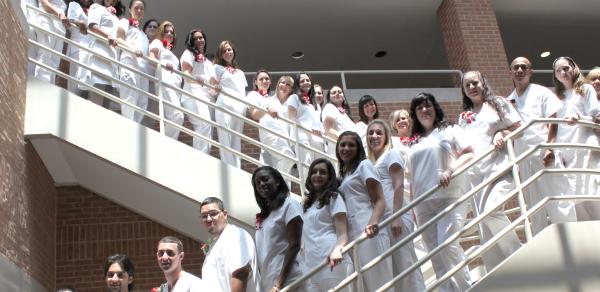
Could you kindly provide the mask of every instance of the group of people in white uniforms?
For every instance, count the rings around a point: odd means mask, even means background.
[[[88,21],[87,11],[88,9],[87,1],[83,1],[85,8],[81,6],[80,1],[72,1],[68,3],[67,16],[70,23],[74,24],[78,27],[75,28],[71,26],[69,28],[71,37],[69,38],[73,41],[84,47],[88,45],[90,38],[87,33]],[[87,59],[88,52],[73,45],[68,45],[68,56],[80,62]],[[71,62],[69,72],[78,80],[84,82],[87,70],[73,62]],[[73,81],[69,80],[68,87],[70,92],[77,92],[81,89],[84,89],[79,84]]]
[[[40,13],[28,11],[29,17],[35,18],[35,23],[41,27],[49,31],[60,35],[64,35],[69,22],[65,14],[67,7],[66,3],[62,0],[38,0],[37,6],[42,10],[52,15],[56,16],[58,20]],[[63,42],[62,40],[48,33],[39,30],[35,30],[36,39],[40,44],[49,48],[52,50],[62,52]],[[35,59],[43,64],[53,68],[59,68],[60,57],[45,49],[40,48],[35,50]],[[34,76],[39,79],[54,84],[56,74],[50,70],[38,65],[35,67]]]
[[[323,134],[335,140],[337,140],[341,133],[348,130],[361,133],[355,129],[355,124],[351,117],[350,107],[345,97],[345,95],[341,87],[333,85],[327,93],[326,103],[321,112],[321,117],[323,128]],[[334,155],[336,150],[334,146],[327,144],[327,153]]]

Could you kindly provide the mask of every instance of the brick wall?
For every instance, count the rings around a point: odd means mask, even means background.
[[[27,42],[13,9],[9,0],[0,0],[0,39],[9,41],[0,42],[0,51],[12,53],[0,54],[0,123],[1,127],[0,136],[0,235],[0,252],[22,270],[49,290],[54,290],[55,276],[54,258],[55,254],[55,208],[56,191],[52,180],[39,157],[31,145],[26,143],[23,138],[26,88],[26,64]]]
[[[443,0],[437,12],[439,24],[441,30],[450,68],[466,71],[471,70],[478,70],[485,74],[497,94],[505,96],[514,88],[509,75],[506,53],[491,0]]]
[[[173,235],[181,239],[184,245],[185,255],[183,267],[187,271],[199,276],[203,259],[199,243],[168,228],[112,202],[81,187],[58,187],[57,205],[56,266],[56,281],[57,287],[69,286],[74,287],[79,291],[103,291],[106,286],[104,281],[103,268],[104,262],[107,256],[117,253],[124,253],[130,256],[135,266],[135,282],[136,290],[147,291],[165,281],[164,277],[157,264],[155,254],[158,240],[167,235]]]

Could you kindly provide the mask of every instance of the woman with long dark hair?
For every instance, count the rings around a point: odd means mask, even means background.
[[[89,47],[90,38],[87,32],[87,28],[88,18],[87,14],[92,1],[88,0],[70,0],[68,2],[67,17],[70,23],[76,25],[76,28],[69,26],[70,35],[70,39],[80,45],[85,47]],[[68,56],[82,63],[87,59],[87,52],[74,45],[68,45]],[[83,82],[85,81],[86,70],[74,63],[70,63],[70,70],[69,68],[70,75]],[[68,90],[78,95],[80,86],[78,83],[69,80],[68,85]]]
[[[341,133],[348,130],[355,131],[355,124],[351,116],[351,111],[344,92],[340,86],[334,85],[329,90],[327,93],[327,103],[323,109],[321,116],[325,135],[335,140],[337,140]],[[328,151],[331,155],[335,153],[335,149],[333,149],[333,144],[332,147],[328,147]]]
[[[161,74],[160,79],[164,82],[178,88],[181,86],[182,78],[181,76],[172,72],[175,69],[179,69],[179,60],[172,51],[176,43],[176,32],[174,24],[169,21],[163,21],[159,26],[157,36],[149,45],[149,57],[163,65],[166,70],[161,70]],[[179,125],[183,125],[184,116],[182,112],[166,104],[164,105],[164,116],[169,120]],[[166,86],[162,86],[162,98],[176,106],[181,106],[179,92]],[[178,139],[179,133],[179,129],[173,127],[165,126],[165,135],[174,139]]]
[[[205,87],[203,82],[208,82],[216,76],[215,68],[212,62],[206,57],[207,39],[206,33],[202,30],[197,28],[191,30],[188,34],[185,42],[186,48],[182,54],[180,59],[182,71],[192,76],[194,79],[184,78],[184,90],[194,95],[195,97],[207,102],[215,102],[216,92]],[[185,94],[181,98],[181,102],[182,106],[191,112],[209,121],[211,120],[210,109],[208,105]],[[195,132],[200,135],[208,139],[212,139],[212,126],[204,120],[191,116],[187,116]],[[193,137],[193,147],[202,152],[209,154],[211,147],[210,143],[201,138]]]
[[[329,160],[322,158],[317,158],[310,165],[305,185],[307,190],[306,196],[304,200],[303,229],[304,259],[307,272],[325,260],[329,263],[329,269],[322,269],[310,279],[307,287],[309,291],[327,291],[334,287],[346,277],[354,269],[349,255],[342,255],[341,250],[348,242],[348,229],[346,205],[342,196],[338,190],[338,184],[334,167]],[[350,287],[345,290],[350,292]]]
[[[302,275],[302,259],[298,256],[302,235],[303,222],[302,217],[302,208],[300,204],[289,196],[289,189],[280,172],[269,166],[263,166],[256,169],[252,176],[252,182],[255,199],[260,210],[256,217],[256,231],[255,236],[259,270],[261,278],[260,291],[277,291]],[[298,288],[294,291],[302,291],[302,288]]]
[[[361,136],[362,141],[365,148],[367,147],[367,143],[366,134],[368,124],[372,121],[379,118],[379,113],[377,103],[374,97],[370,95],[363,95],[359,100],[358,106],[359,116],[360,120],[356,123],[355,127],[355,131]]]
[[[236,61],[237,53],[233,44],[231,41],[222,41],[219,45],[214,59],[216,78],[212,79],[212,84],[218,86],[219,90],[223,90],[228,93],[240,99],[245,98],[245,90],[247,83],[244,73],[239,67]],[[221,111],[216,111],[215,116],[216,123],[236,132],[242,133],[244,124],[243,120]],[[215,103],[220,106],[245,117],[247,109],[246,105],[232,98],[223,94],[219,94]],[[241,151],[241,138],[230,132],[217,127],[219,142],[224,145],[238,151]],[[226,150],[220,149],[220,156],[222,161],[237,168],[241,168],[241,160],[238,156]]]
[[[346,131],[340,134],[336,147],[336,154],[339,165],[339,172],[341,183],[339,190],[343,195],[347,206],[349,232],[350,240],[356,239],[364,232],[369,239],[363,242],[358,246],[359,264],[364,265],[385,251],[390,247],[390,243],[387,230],[379,228],[379,223],[383,218],[386,206],[383,190],[377,170],[366,156],[361,140],[358,134],[352,131]],[[391,259],[388,257],[366,273],[364,279],[364,287],[365,291],[373,291],[392,279]]]
[[[504,146],[504,137],[519,127],[521,119],[517,111],[502,97],[494,95],[485,77],[479,71],[470,71],[463,74],[462,83],[463,105],[464,112],[460,114],[458,123],[476,142],[474,146],[474,155],[478,156],[493,145],[496,147],[496,151],[470,168],[467,173],[471,188],[475,187],[495,173],[508,163],[508,155]],[[506,174],[484,188],[474,199],[474,211],[476,216],[490,209],[500,201],[504,199],[514,187],[511,172],[507,172]],[[520,240],[514,231],[505,236],[490,249],[483,254],[483,260],[487,270],[490,271],[501,262],[520,247]],[[504,213],[502,207],[497,209],[481,222],[480,227],[481,241],[482,245],[511,223]]]
[[[121,18],[117,33],[117,37],[120,43],[136,53],[131,53],[126,50],[122,50],[120,57],[121,62],[140,71],[144,72],[147,68],[146,62],[142,57],[148,55],[148,49],[149,43],[147,37],[139,27],[140,21],[144,16],[146,5],[144,0],[132,0],[129,7],[131,16],[129,19]],[[120,98],[143,109],[147,109],[148,99],[147,95],[125,86],[120,86]],[[148,87],[148,80],[137,73],[124,68],[120,69],[120,80],[136,88],[147,91]],[[121,114],[126,117],[138,123],[142,121],[144,115],[125,105],[121,105]]]
[[[406,206],[407,202],[404,199],[404,175],[406,167],[406,161],[396,149],[392,149],[391,139],[391,132],[385,121],[379,119],[375,119],[370,122],[366,129],[367,149],[368,158],[374,165],[379,175],[379,179],[382,186],[386,205],[386,209],[383,217],[384,219],[390,216],[395,212]],[[394,276],[400,274],[418,260],[417,259],[413,243],[409,242],[393,253],[391,258],[393,273]],[[390,236],[390,245],[397,243],[407,235],[414,231],[413,212],[407,212],[392,222],[389,228]],[[418,269],[394,285],[396,291],[421,291],[425,290],[424,280],[421,271]]]
[[[418,142],[412,146],[409,161],[409,171],[412,175],[411,185],[413,197],[417,198],[432,188],[441,185],[437,191],[415,207],[415,213],[418,225],[423,225],[465,193],[467,184],[463,175],[451,178],[454,170],[466,164],[473,156],[473,150],[472,143],[468,135],[459,127],[450,125],[444,119],[444,113],[432,94],[426,93],[420,93],[411,100],[410,107],[410,116],[413,121],[412,132],[419,136]],[[430,251],[434,249],[459,230],[464,225],[467,211],[467,204],[461,204],[422,233],[423,240]],[[438,279],[460,262],[465,259],[464,252],[457,240],[439,252],[430,259]],[[464,267],[441,285],[441,291],[464,291],[470,287],[470,277],[468,268]]]
[[[89,48],[97,54],[113,60],[117,60],[117,32],[119,24],[119,17],[123,14],[125,9],[120,0],[104,0],[99,4],[92,4],[88,12],[88,30],[108,39],[108,43],[95,38],[91,39]],[[86,63],[94,70],[86,72],[86,83],[106,92],[115,94],[116,90],[113,85],[113,81],[103,76],[110,76],[114,78],[119,78],[119,73],[118,66],[102,58],[95,57],[93,54],[89,54]],[[90,92],[90,100],[98,105],[108,106],[109,103],[105,101],[103,96]],[[99,75],[93,72],[99,72]]]

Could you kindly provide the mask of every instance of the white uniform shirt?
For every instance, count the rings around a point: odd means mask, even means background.
[[[185,271],[181,271],[180,276],[176,283],[171,291],[168,291],[168,283],[164,283],[161,285],[162,291],[175,292],[200,292],[207,291],[203,281],[199,278]]]
[[[484,103],[480,112],[474,115],[474,118],[471,122],[466,119],[462,119],[460,114],[458,124],[474,139],[473,150],[476,157],[492,146],[494,136],[498,131],[507,129],[515,123],[521,120],[516,110],[503,98],[497,98],[505,111],[504,119],[500,119],[493,106],[487,103]],[[499,169],[500,166],[508,162],[508,158],[506,148],[501,151],[495,151],[486,158],[476,164],[482,173],[492,172]]]
[[[118,18],[107,10],[107,8],[98,4],[92,4],[88,12],[88,26],[93,23],[97,24],[101,29],[111,37],[116,38],[119,22]],[[89,66],[100,72],[113,77],[118,76],[118,67],[109,62],[94,57],[91,53],[90,56]],[[116,49],[106,43],[91,37],[90,48],[98,54],[116,60],[117,54]],[[98,75],[92,74],[88,71],[89,81],[92,84],[98,83],[101,84],[112,84],[112,82]]]
[[[286,100],[286,105],[295,109],[296,110],[297,120],[298,124],[306,128],[313,130],[317,130],[322,131],[322,125],[320,121],[319,112],[320,112],[319,107],[315,108],[313,105],[306,103],[302,103],[299,98],[297,94],[293,94]],[[308,141],[310,136],[306,132],[301,130],[298,135],[300,141]]]
[[[530,84],[521,97],[517,96],[516,89],[508,96],[508,100],[512,103],[520,115],[522,122],[522,126],[536,118],[546,118],[556,113],[562,106],[561,102],[552,91],[545,87],[535,84]],[[523,132],[523,136],[515,140],[515,150],[518,154],[522,153],[528,149],[546,141],[548,132],[546,123],[538,123],[533,125]]]
[[[263,220],[261,229],[257,230],[255,235],[259,269],[261,282],[261,291],[269,291],[274,285],[281,271],[286,251],[288,247],[287,232],[287,224],[295,218],[302,216],[302,209],[301,204],[288,196],[280,208],[272,211],[267,218]],[[302,260],[299,253],[284,284],[288,284],[302,275]]]
[[[439,184],[441,174],[451,165],[458,156],[458,153],[468,147],[473,145],[469,136],[464,130],[457,126],[448,126],[444,129],[436,128],[426,137],[421,137],[418,143],[412,146],[409,161],[410,172],[412,175],[412,180],[411,184],[413,197],[417,198],[424,193],[433,187]],[[425,201],[441,198],[459,198],[463,193],[466,186],[464,175],[459,175],[450,181],[449,187],[444,188],[440,188]]]
[[[324,107],[322,111],[322,119],[324,122],[327,117],[332,118],[335,122],[334,129],[340,133],[340,134],[345,131],[356,131],[355,127],[355,123],[350,119],[346,113],[341,113],[336,106],[331,103],[327,103]]]
[[[260,292],[259,286],[259,275],[256,255],[256,251],[252,237],[244,230],[232,224],[228,224],[223,231],[205,258],[202,269],[202,279],[205,285],[216,291],[231,291],[231,276],[233,272],[249,263],[252,270],[248,277],[246,292]]]
[[[227,70],[224,66],[219,65],[215,65],[215,70],[216,78],[220,83],[222,90],[242,100],[245,96],[245,89],[247,86],[247,81],[243,71],[237,68],[233,74]],[[217,100],[217,104],[227,106],[233,109],[237,112],[242,112],[246,109],[246,105],[231,98],[222,94],[220,94]]]
[[[69,3],[67,12],[67,16],[69,20],[80,22],[87,24],[88,22],[88,17],[80,5],[77,1],[73,1]],[[74,27],[70,27],[71,36],[71,40],[83,45],[87,46],[89,41],[89,35],[85,35],[81,33],[79,29]],[[71,51],[72,46],[69,46]]]
[[[52,30],[62,32],[64,35],[65,28],[60,21],[56,18],[52,17],[52,18],[42,14],[38,14],[37,20],[41,26],[46,27],[52,28]],[[67,10],[67,4],[62,0],[48,0],[49,3],[63,13]],[[46,11],[38,0],[38,8],[44,11]],[[31,13],[37,13],[32,10]],[[50,13],[53,14],[55,13]]]
[[[337,237],[334,218],[336,214],[346,213],[346,205],[342,196],[340,194],[335,198],[331,198],[329,204],[318,209],[319,203],[317,199],[306,211],[303,215],[303,226],[302,239],[304,246],[304,262],[306,266],[306,272],[325,261],[337,243]],[[347,253],[344,260],[349,260]]]
[[[367,149],[367,144],[366,137],[368,125],[362,121],[360,121],[355,124],[354,130],[361,138],[362,143],[364,148]]]
[[[149,50],[158,49],[159,54],[157,56],[160,61],[160,63],[164,65],[171,64],[175,70],[176,69],[179,68],[179,59],[174,55],[172,51],[164,47],[162,40],[154,39],[149,46]],[[164,68],[162,70],[162,80],[174,86],[180,86],[182,78],[181,76],[175,73],[170,72]]]
[[[380,156],[377,160],[375,164],[375,168],[377,169],[382,187],[386,204],[386,208],[384,214],[384,218],[389,217],[393,212],[394,189],[392,180],[389,169],[394,165],[398,165],[404,170],[406,166],[405,160],[401,157],[399,152],[392,149],[390,149]],[[403,201],[404,205],[406,205],[406,201]]]
[[[350,240],[353,240],[359,236],[364,230],[368,223],[368,222],[372,215],[374,206],[367,188],[366,183],[368,179],[374,179],[379,181],[379,176],[376,169],[368,159],[365,159],[360,162],[356,170],[352,173],[343,178],[339,191],[343,194],[347,207],[349,234]]]
[[[276,95],[272,96],[263,96],[256,91],[250,91],[246,97],[248,102],[252,103],[255,107],[270,111],[276,111],[280,117],[287,117],[287,106],[284,106],[279,100]],[[289,124],[282,120],[273,118],[270,114],[266,113],[258,122],[263,126],[279,133],[286,136],[289,136]],[[259,129],[259,135],[262,142],[264,135],[271,135],[269,132]]]
[[[138,27],[131,26],[128,19],[122,18],[119,23],[119,27],[125,31],[125,40],[130,48],[141,51],[144,56],[148,56],[148,45],[149,47],[148,39],[144,32]],[[120,57],[121,62],[139,69],[144,71],[146,67],[146,61],[142,58],[137,58],[134,54],[127,51],[123,50]]]
[[[196,61],[194,54],[190,51],[186,49],[182,54],[180,60],[183,65],[184,62],[192,66],[192,70],[191,75],[195,77],[203,79],[205,83],[208,83],[212,77],[216,78],[215,67],[211,61],[205,58],[205,60],[200,62]],[[195,83],[184,80],[184,89],[189,91],[201,98],[203,98],[206,100],[212,100],[208,87]],[[187,97],[183,96],[182,99]]]
[[[597,98],[595,90],[590,84],[584,84],[585,94],[584,96],[577,94],[574,89],[566,90],[564,94],[566,94],[562,101],[563,106],[557,113],[557,118],[564,118],[568,116],[572,116],[578,114],[582,120],[591,121],[593,116],[598,112],[600,105]],[[559,143],[584,143],[592,133],[584,127],[576,126],[571,126],[561,122],[558,126],[557,139],[555,140]]]

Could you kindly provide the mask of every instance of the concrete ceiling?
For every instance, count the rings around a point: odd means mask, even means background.
[[[226,39],[234,41],[238,51],[238,60],[245,72],[252,72],[260,68],[277,71],[408,69],[448,69],[448,64],[437,20],[436,12],[442,0],[380,0],[362,1],[352,0],[304,1],[245,0],[205,1],[171,0],[167,1],[147,0],[146,18],[169,19],[175,22],[178,33],[177,53],[181,52],[186,33],[193,27],[201,27],[206,31],[208,38],[208,53],[214,53],[219,42]],[[517,55],[531,56],[538,68],[548,68],[556,55],[570,55],[584,67],[600,64],[592,53],[599,51],[600,42],[594,40],[594,27],[600,18],[600,0],[492,0],[494,5],[509,59]],[[438,87],[451,86],[448,76],[419,75],[417,79],[405,75],[388,80],[402,87]],[[349,77],[349,88],[366,88],[372,78],[362,76]],[[545,49],[553,52],[549,60],[538,60],[539,53]],[[332,77],[319,76],[317,81],[325,80],[321,83],[340,82]],[[306,56],[299,60],[292,59],[291,54],[299,50]],[[381,59],[374,56],[377,51],[386,51],[387,55]],[[387,78],[378,75],[379,80]]]

